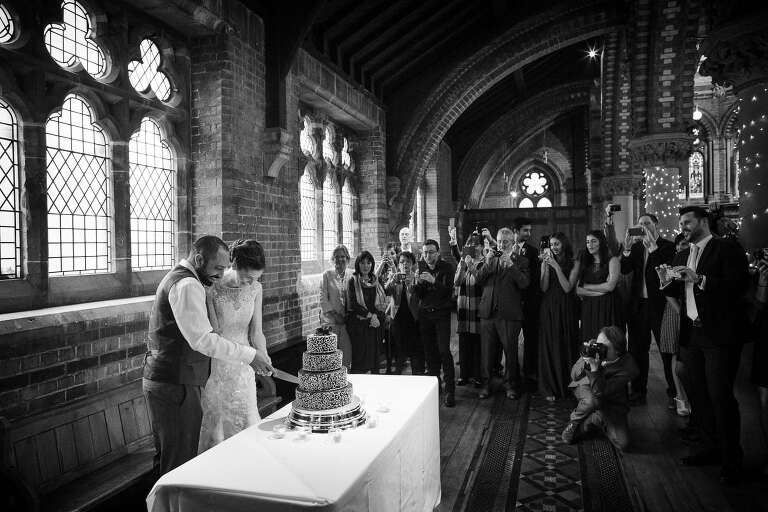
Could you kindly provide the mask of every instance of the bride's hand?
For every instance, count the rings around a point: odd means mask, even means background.
[[[260,351],[257,351],[256,354],[250,364],[250,365],[254,370],[257,375],[267,376],[271,376],[274,369],[271,365],[271,361],[268,355],[265,354]]]

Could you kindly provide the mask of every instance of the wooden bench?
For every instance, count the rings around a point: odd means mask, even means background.
[[[146,401],[141,388],[141,380],[112,391],[100,394],[69,406],[59,408],[11,423],[4,421],[0,423],[0,444],[3,450],[1,457],[4,485],[15,484],[11,487],[19,510],[46,511],[80,511],[90,509],[134,485],[152,472],[154,451],[152,431]],[[280,397],[275,396],[275,385],[271,378],[264,377],[257,380],[260,413],[263,417],[274,411],[280,402]],[[10,510],[4,507],[13,499],[6,495],[0,497],[0,509]]]

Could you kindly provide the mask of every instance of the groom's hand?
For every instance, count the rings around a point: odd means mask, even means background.
[[[271,376],[273,372],[273,367],[271,366],[271,362],[266,354],[257,351],[256,354],[250,364],[250,365],[254,370],[257,375],[267,376]]]

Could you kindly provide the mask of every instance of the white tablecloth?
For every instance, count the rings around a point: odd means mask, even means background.
[[[301,441],[297,432],[289,431],[283,439],[274,439],[272,427],[288,416],[290,405],[284,407],[254,426],[236,435],[165,475],[157,482],[146,499],[149,512],[256,511],[281,511],[318,510],[359,512],[364,511],[432,511],[440,502],[440,459],[437,379],[432,377],[349,375],[355,394],[365,399],[365,409],[378,417],[376,428],[361,427],[343,431],[341,440],[336,444],[328,434],[311,434]],[[389,412],[376,412],[381,403],[388,401]]]

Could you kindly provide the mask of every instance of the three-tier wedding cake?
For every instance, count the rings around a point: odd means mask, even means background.
[[[353,395],[352,384],[347,381],[347,368],[342,364],[343,354],[337,345],[337,336],[326,327],[318,329],[316,333],[307,337],[307,351],[302,354],[302,368],[298,373],[299,382],[289,418],[289,423],[294,426],[307,426],[317,432],[326,432],[331,428],[347,428],[365,423],[365,413],[358,398]]]

